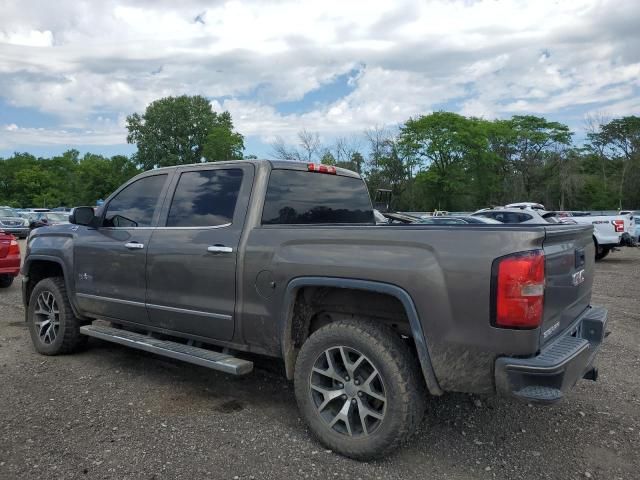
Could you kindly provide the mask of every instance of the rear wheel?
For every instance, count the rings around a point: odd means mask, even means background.
[[[64,280],[60,277],[42,279],[34,288],[31,294],[28,309],[27,323],[35,349],[40,353],[46,355],[55,355],[73,352],[87,343],[87,337],[80,334],[79,328],[81,324],[79,319],[75,317],[67,295]]]
[[[598,261],[603,259],[609,254],[610,250],[610,248],[605,247],[598,245],[598,243],[594,241],[595,245],[595,260]]]
[[[417,360],[408,346],[393,329],[372,322],[350,320],[333,322],[314,332],[304,344],[297,358],[295,373],[295,394],[302,415],[317,438],[327,447],[348,457],[363,460],[378,458],[391,452],[399,446],[415,431],[421,420],[425,410],[426,390]]]
[[[11,286],[13,282],[15,277],[11,275],[6,274],[4,275],[0,275],[0,288],[7,288]]]

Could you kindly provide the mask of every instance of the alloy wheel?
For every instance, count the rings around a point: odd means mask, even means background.
[[[60,312],[54,295],[48,291],[43,291],[38,296],[36,300],[36,305],[34,313],[34,324],[39,338],[42,343],[47,345],[53,343],[58,335],[60,324]]]
[[[345,346],[337,346],[326,349],[317,359],[312,370],[309,383],[312,402],[321,418],[334,431],[347,436],[354,437],[371,435],[379,428],[385,416],[387,400],[384,384],[381,375],[370,359],[360,352]]]

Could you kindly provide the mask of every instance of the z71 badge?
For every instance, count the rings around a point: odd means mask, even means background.
[[[582,269],[572,275],[572,282],[573,286],[577,286],[584,282],[585,280],[585,271],[586,270]]]

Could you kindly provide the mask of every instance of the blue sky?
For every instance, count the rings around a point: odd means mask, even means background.
[[[129,113],[142,112],[149,102],[167,95],[199,94],[211,99],[214,110],[230,110],[238,130],[245,135],[246,153],[268,158],[276,138],[295,147],[299,130],[317,132],[323,144],[329,146],[340,136],[366,150],[363,131],[374,126],[394,128],[410,117],[441,109],[487,118],[504,118],[516,114],[535,114],[566,123],[575,130],[578,141],[584,137],[585,118],[590,115],[610,117],[640,113],[640,2],[604,0],[419,1],[283,1],[274,2],[185,0],[181,2],[108,0],[97,2],[73,0],[21,2],[5,1],[0,22],[0,158],[19,150],[46,156],[72,148],[104,154],[133,153],[136,148],[126,144],[125,118]]]

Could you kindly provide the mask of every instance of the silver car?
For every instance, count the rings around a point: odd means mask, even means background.
[[[8,207],[0,207],[0,229],[19,238],[26,238],[29,234],[29,221],[21,217],[12,209]]]

